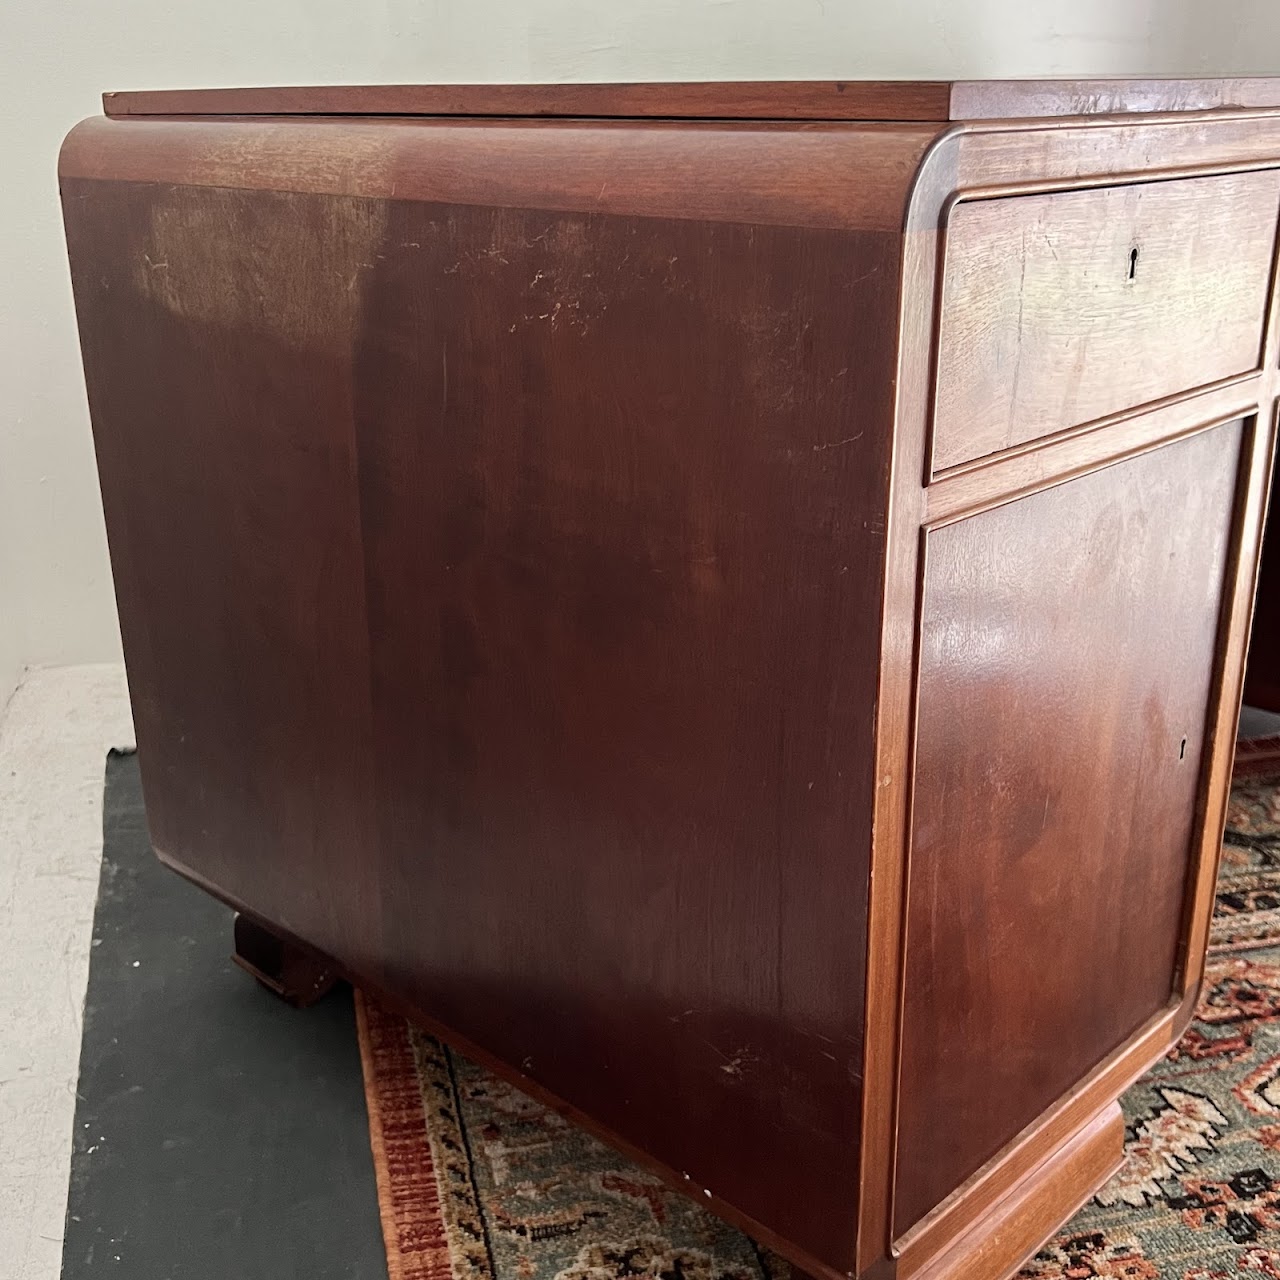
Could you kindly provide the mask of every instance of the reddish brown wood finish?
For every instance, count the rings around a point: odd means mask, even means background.
[[[1222,116],[1131,123],[1079,121],[971,127],[946,135],[926,156],[907,215],[898,400],[878,716],[878,777],[870,925],[859,1264],[875,1272],[886,1249],[900,1278],[923,1272],[967,1277],[965,1251],[955,1245],[997,1222],[1009,1199],[1030,1194],[1039,1214],[1066,1198],[1074,1177],[1065,1146],[1188,1025],[1200,982],[1231,763],[1260,532],[1271,468],[1278,343],[1277,294],[1272,292],[1262,371],[1208,394],[1182,396],[1018,449],[924,486],[927,450],[945,212],[956,200],[1092,187],[1145,175],[1185,175],[1275,164],[1280,156],[1280,126],[1275,118]],[[921,526],[979,512],[1244,414],[1246,425],[1212,677],[1175,1000],[1044,1111],[908,1233],[894,1241],[892,1194],[878,1172],[897,1161],[898,1057],[869,1046],[898,1044],[903,1025],[903,899],[910,882],[910,858],[877,857],[882,850],[909,851],[916,694],[915,625],[923,572]],[[1015,1268],[1019,1257],[1010,1249],[998,1264],[986,1255],[993,1276]]]
[[[936,121],[947,120],[952,86],[947,82],[763,82],[719,82],[602,84],[341,86],[125,92],[103,94],[104,109],[109,116],[164,115],[349,115],[723,119],[774,119]]]
[[[112,100],[113,112],[263,110],[291,118],[99,119],[72,131],[60,165],[76,300],[153,837],[161,858],[626,1149],[816,1275],[991,1280],[1013,1268],[1118,1158],[1113,1098],[1185,1026],[1199,981],[1272,443],[1278,341],[1273,293],[1262,361],[1201,390],[1165,384],[931,479],[929,457],[947,212],[955,203],[1280,166],[1280,117],[1264,111],[1200,111],[1265,91],[1218,83],[1058,91],[1061,101],[1197,107],[1181,116],[976,124],[781,123],[824,105],[787,86],[459,90],[455,88]],[[348,111],[598,111],[612,120],[306,118],[345,97]],[[1043,88],[953,85],[945,99],[1019,110]],[[840,102],[908,102],[932,114],[937,86],[858,86]],[[1234,179],[1259,227],[1278,198],[1270,175]],[[1240,319],[1227,303],[1196,346],[1228,341]],[[739,120],[656,121],[679,105]],[[1269,287],[1263,252],[1234,296]],[[1074,890],[1086,878],[1101,886],[1109,911]],[[1145,947],[1131,955],[1139,899]]]
[[[110,92],[103,95],[104,110],[108,116],[175,115],[381,115],[727,119],[768,119],[939,121],[1279,107],[1280,77],[1200,80],[1137,79],[968,81],[795,81],[505,85],[326,86]]]
[[[1173,998],[1206,717],[1240,448],[1240,425],[1233,423],[928,532],[925,549],[910,889],[908,912],[895,1232],[901,1235]]]
[[[883,231],[898,234],[904,197],[922,153],[938,134],[937,126],[778,125],[735,122],[699,125],[604,121],[492,122],[470,121],[270,120],[243,122],[91,119],[76,127],[64,142],[60,170],[67,177],[368,197],[436,203],[790,227]],[[878,174],[874,184],[863,180],[867,170]]]
[[[1035,1167],[1022,1177],[980,1222],[956,1238],[945,1251],[929,1263],[920,1273],[927,1280],[950,1280],[951,1276],[981,1277],[1005,1275],[1032,1256],[1045,1240],[1091,1196],[1094,1190],[1118,1169],[1123,1157],[1125,1134],[1124,1115],[1114,1101],[1075,1133],[1059,1149],[1053,1162]]]
[[[869,855],[876,593],[884,517],[894,347],[859,344],[860,316],[894,307],[898,238],[887,233],[516,210],[422,201],[65,179],[80,308],[122,606],[146,752],[152,834],[160,854],[399,994],[648,1153],[820,1258],[853,1258],[846,1188],[856,1181],[864,953],[846,941],[864,931]],[[720,133],[659,134],[676,165],[694,148],[712,165]]]
[[[1259,368],[1280,197],[1280,173],[1267,171],[958,203],[948,219],[932,466],[943,469],[1156,400]]]
[[[1263,109],[1280,107],[1280,77],[1254,77],[1199,79],[1138,78],[1056,79],[952,82],[949,106],[951,120],[1018,119],[1149,113]]]

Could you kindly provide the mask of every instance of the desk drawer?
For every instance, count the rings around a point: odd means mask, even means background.
[[[942,470],[1136,406],[1254,369],[1259,363],[1280,192],[1280,173],[1267,171],[965,202],[956,205],[947,226],[934,425],[933,470]]]

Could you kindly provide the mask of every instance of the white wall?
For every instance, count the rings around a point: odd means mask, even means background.
[[[55,162],[60,139],[76,120],[97,112],[102,89],[238,84],[648,79],[926,77],[1280,71],[1280,7],[1272,0],[768,0],[229,0],[198,6],[172,0],[0,0],[0,365],[0,705],[22,665],[111,660],[120,652],[56,201]]]

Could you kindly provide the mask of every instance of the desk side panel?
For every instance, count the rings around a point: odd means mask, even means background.
[[[815,1268],[853,1269],[873,730],[899,242],[894,230],[710,220],[140,180],[135,154],[129,181],[64,177],[64,200],[87,376],[152,829],[160,853],[444,1026],[647,1155],[674,1181]],[[690,159],[669,130],[675,170]],[[226,125],[250,149],[252,125]]]

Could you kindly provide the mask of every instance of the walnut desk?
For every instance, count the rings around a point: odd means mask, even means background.
[[[162,860],[240,909],[243,958],[286,989],[311,965],[341,972],[603,1135],[815,1275],[990,1280],[1014,1269],[1118,1164],[1123,1136],[1116,1095],[1187,1027],[1201,977],[1271,460],[1280,339],[1273,275],[1280,196],[1280,81],[849,83],[287,89],[114,94],[66,139],[59,166],[80,330],[153,842]]]

